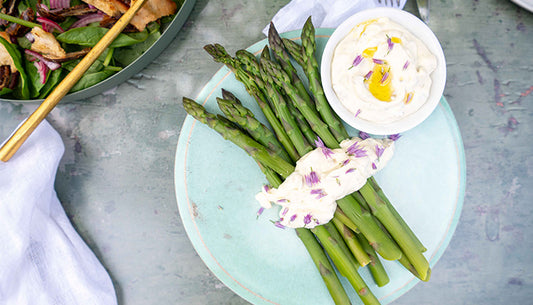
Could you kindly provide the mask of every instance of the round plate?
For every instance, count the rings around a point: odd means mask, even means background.
[[[260,217],[255,217],[259,206],[254,197],[266,181],[256,164],[246,153],[208,127],[188,116],[184,121],[177,147],[175,167],[175,184],[178,207],[183,224],[194,247],[205,263],[222,282],[238,294],[253,304],[334,304],[305,248],[292,229],[278,229],[271,221],[277,219],[277,209],[266,210]],[[403,134],[397,142],[395,155],[386,168],[375,176],[378,181],[399,212],[428,249],[425,254],[431,266],[435,265],[449,243],[457,224],[462,207],[465,188],[465,165],[464,150],[457,124],[447,103],[443,98],[434,113],[419,126]],[[218,113],[215,97],[220,96],[222,87],[232,92],[264,122],[264,118],[255,102],[227,68],[222,67],[203,89],[197,99],[208,111]],[[396,262],[384,261],[385,268],[392,280],[383,288],[376,287],[366,267],[360,269],[361,274],[375,295],[385,304],[390,303],[420,282]],[[321,53],[332,30],[328,29],[317,29],[317,48]],[[353,303],[362,304],[345,279],[341,278]],[[258,54],[267,41],[261,41],[249,48],[251,52]],[[300,31],[283,34],[288,38],[299,40]],[[349,129],[350,134],[357,134],[356,130]]]
[[[133,62],[120,71],[114,74],[108,78],[88,88],[68,94],[61,101],[72,101],[86,99],[88,98],[106,91],[120,84],[128,79],[135,74],[139,72],[156,58],[170,43],[177,34],[187,19],[193,8],[196,0],[185,0],[173,20],[163,32],[161,36],[147,51]],[[43,99],[20,100],[16,99],[6,99],[0,97],[0,101],[19,102],[42,102]]]

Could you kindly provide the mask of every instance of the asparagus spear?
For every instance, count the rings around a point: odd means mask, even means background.
[[[396,218],[400,223],[404,229],[410,236],[416,244],[419,251],[424,252],[427,250],[426,248],[414,233],[394,207],[386,196],[381,188],[378,184],[374,177],[372,177],[368,180],[374,189],[387,205],[390,211]]]
[[[327,287],[329,292],[336,304],[341,305],[349,305],[351,303],[330,262],[320,246],[309,230],[302,228],[296,229],[297,235],[302,241],[308,251]],[[192,100],[184,97],[183,102],[184,107],[187,112],[201,122],[207,125],[219,133],[226,139],[230,140],[249,153],[249,148],[250,144],[248,138],[244,133],[237,129],[220,117],[207,112],[204,107]],[[254,154],[250,154],[258,163],[263,171],[266,175],[267,179],[272,186],[278,187],[282,182],[278,175],[270,175],[269,167],[263,164],[263,159]]]
[[[272,154],[262,145],[258,143],[248,136],[243,133],[238,129],[224,121],[219,119],[213,114],[207,112],[204,107],[192,100],[185,97],[183,99],[183,105],[186,111],[194,117],[194,118],[207,125],[219,133],[226,139],[231,141],[246,151],[250,156],[272,169],[285,178],[294,171],[294,166],[281,158]]]
[[[288,52],[297,63],[302,67],[304,67],[305,63],[303,57],[303,50],[302,46],[297,43],[293,40],[288,39],[286,38],[282,38],[282,41],[283,45]]]
[[[226,51],[222,46],[218,44],[207,45],[203,48],[212,56],[215,61],[223,63],[234,72],[236,79],[243,83],[247,91],[256,101],[274,130],[275,133],[287,152],[291,157],[291,159],[298,159],[298,155],[295,148],[290,141],[285,131],[277,119],[275,115],[261,91],[257,86],[251,76],[246,73]]]
[[[240,104],[240,101],[236,100],[231,100],[219,98],[217,96],[217,102],[221,110],[226,116],[226,117],[240,126],[244,125],[249,126],[247,130],[253,138],[266,147],[277,154],[285,160],[289,162],[292,160],[283,148],[281,144],[272,132],[264,125],[257,120],[252,112]]]
[[[343,125],[331,108],[325,96],[320,77],[318,63],[315,56],[316,47],[315,36],[315,30],[310,17],[309,17],[303,27],[301,36],[303,49],[303,59],[305,63],[303,67],[309,81],[310,89],[315,97],[318,112],[320,113],[322,118],[330,127],[331,131],[337,140],[341,141],[347,138],[348,135]]]
[[[369,244],[365,237],[361,234],[355,234],[355,235],[363,249],[367,254],[370,260],[369,264],[367,265],[376,284],[381,287],[387,284],[390,280],[379,258],[373,248]],[[404,257],[402,256],[400,260]]]
[[[317,226],[311,230],[322,243],[322,245],[334,263],[342,274],[347,278],[354,288],[364,304],[379,304],[379,302],[370,290],[364,281],[357,272],[355,265],[348,263],[351,261],[345,257],[345,253],[340,246],[338,240],[334,238],[324,226]]]
[[[344,223],[337,218],[333,218],[332,221],[335,226],[342,236],[346,244],[357,261],[361,266],[365,266],[370,262],[370,258],[367,253],[359,242],[353,231],[348,228]]]
[[[297,90],[300,96],[308,103],[312,103],[311,97],[309,95],[302,81],[297,75],[296,69],[295,69],[290,60],[290,56],[285,49],[282,41],[280,36],[275,27],[273,22],[270,23],[268,37],[269,45],[273,51],[276,58],[288,75],[292,77],[291,81]]]
[[[408,233],[404,229],[401,224],[392,213],[386,204],[368,182],[359,190],[372,210],[372,214],[376,216],[389,232],[405,254],[417,272],[424,281],[429,273],[429,263],[419,250],[416,244]]]

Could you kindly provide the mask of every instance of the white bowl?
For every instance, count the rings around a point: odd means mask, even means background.
[[[376,135],[387,135],[394,134],[406,131],[416,126],[422,122],[431,114],[438,104],[442,96],[444,90],[446,79],[446,66],[444,54],[441,46],[437,38],[428,26],[417,17],[405,11],[393,8],[376,8],[363,11],[356,14],[344,21],[332,34],[326,45],[322,56],[321,65],[321,76],[325,94],[334,111],[349,125],[361,131]],[[356,116],[342,105],[332,87],[331,78],[331,64],[334,52],[337,45],[353,28],[362,22],[381,17],[388,17],[390,20],[399,24],[405,28],[415,36],[419,38],[436,57],[437,61],[437,67],[430,75],[432,83],[427,101],[415,112],[398,120],[391,123],[377,123],[362,119]]]

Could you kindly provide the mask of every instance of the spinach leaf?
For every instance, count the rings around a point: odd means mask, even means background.
[[[60,34],[56,37],[58,41],[65,43],[93,47],[106,33],[110,29],[93,26],[86,27],[83,27],[71,29],[65,32]],[[142,42],[149,36],[147,30],[139,33],[125,34],[121,33],[109,46],[111,48],[115,48],[133,45]]]
[[[156,32],[152,32],[146,40],[138,44],[128,47],[120,48],[115,50],[114,59],[123,66],[126,66],[132,63],[151,47],[157,40],[161,35],[158,31],[154,31]]]
[[[114,69],[107,69],[107,68],[100,71],[92,73],[85,73],[80,79],[74,86],[71,90],[70,92],[74,92],[87,88],[96,84],[102,81],[110,76],[116,72],[118,72]]]
[[[56,69],[58,70],[50,71],[47,77],[47,81],[46,82],[42,88],[38,97],[39,98],[46,98],[48,95],[57,84],[63,79],[66,74],[65,72],[64,74],[64,69]]]
[[[31,98],[34,98],[38,96],[40,91],[44,86],[46,84],[42,84],[40,80],[40,76],[38,72],[38,70],[33,63],[28,61],[29,60],[25,60],[26,71],[28,76],[28,78],[31,84],[30,90],[30,94]],[[50,73],[50,71],[49,71],[47,76],[47,80]]]
[[[0,96],[1,96],[11,93],[13,90],[5,87],[1,89],[0,92]]]
[[[28,99],[30,96],[30,90],[28,84],[27,76],[24,69],[22,62],[22,57],[21,53],[16,46],[7,41],[2,37],[0,37],[0,42],[6,49],[8,53],[12,58],[14,62],[14,64],[20,75],[20,78],[16,87],[16,90],[14,90],[13,94],[16,98],[21,99]]]

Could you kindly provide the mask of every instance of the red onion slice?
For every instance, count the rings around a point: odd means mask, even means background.
[[[50,70],[55,70],[61,67],[62,66],[58,63],[53,62],[46,59],[40,54],[37,52],[27,49],[25,49],[25,53],[36,58],[40,61],[44,63]]]
[[[102,21],[103,17],[103,14],[101,13],[92,13],[94,14],[89,14],[83,17],[72,24],[69,29],[87,26],[89,24],[94,22],[98,22]]]
[[[49,19],[42,17],[37,17],[37,21],[41,23],[43,26],[43,30],[47,31],[48,32],[52,32],[54,29],[60,32],[61,33],[65,32],[60,26],[60,25],[53,21]]]

